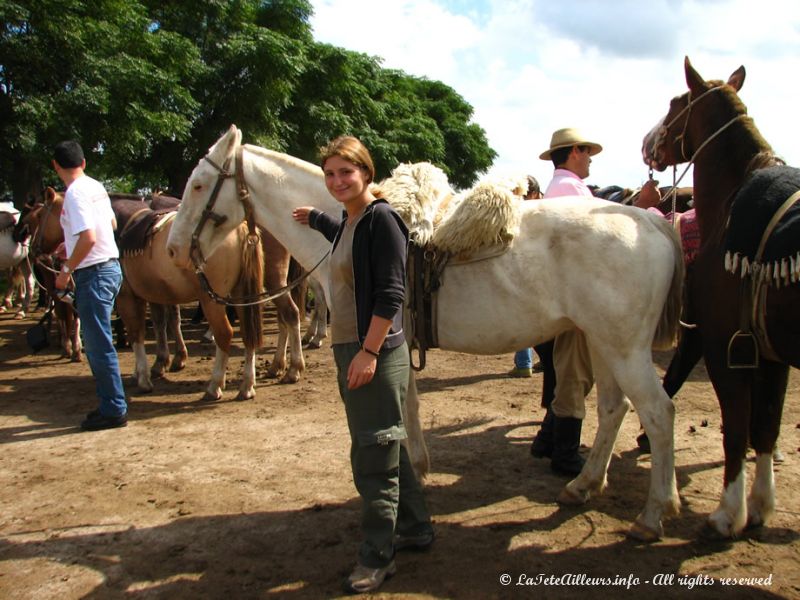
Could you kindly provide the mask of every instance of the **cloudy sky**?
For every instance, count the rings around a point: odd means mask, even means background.
[[[312,0],[315,12],[312,23],[316,40],[383,58],[384,66],[449,84],[475,108],[473,120],[483,128],[498,155],[490,175],[534,174],[546,186],[553,166],[538,159],[556,128],[577,126],[605,148],[594,160],[588,184],[638,187],[648,176],[640,154],[642,137],[666,111],[670,98],[686,90],[682,59],[687,55],[705,79],[725,79],[742,64],[748,73],[740,94],[755,122],[774,150],[791,164],[800,167],[800,1],[791,0],[568,0],[560,3],[549,0]],[[664,185],[672,182],[672,170],[657,176]]]

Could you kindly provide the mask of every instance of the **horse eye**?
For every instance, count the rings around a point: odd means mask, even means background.
[[[193,187],[194,191],[199,191],[203,189],[203,185],[201,184],[195,184]]]

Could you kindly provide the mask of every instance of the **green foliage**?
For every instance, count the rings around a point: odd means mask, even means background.
[[[242,128],[248,141],[317,162],[317,148],[335,136],[347,133],[359,136],[371,149],[381,178],[400,162],[430,161],[445,169],[456,187],[469,187],[496,157],[481,128],[470,121],[473,110],[450,86],[382,68],[378,58],[314,42],[308,20],[313,11],[308,0],[45,0],[19,2],[0,0],[0,131],[5,143],[0,146],[0,193],[12,189],[17,201],[54,179],[50,164],[51,147],[61,139],[77,138],[85,148],[92,175],[128,188],[165,188],[179,194],[192,167],[231,122]]]

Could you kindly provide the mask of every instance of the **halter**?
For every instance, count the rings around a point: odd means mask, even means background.
[[[238,197],[244,208],[246,221],[248,228],[247,243],[253,245],[260,243],[260,236],[258,232],[248,186],[245,178],[243,166],[243,148],[240,144],[235,150],[235,173],[229,171],[230,159],[229,157],[221,167],[207,155],[202,158],[218,171],[218,178],[199,221],[192,234],[189,253],[197,275],[205,292],[217,303],[232,306],[250,306],[265,303],[276,299],[290,292],[304,281],[327,257],[327,252],[314,267],[292,282],[272,293],[264,292],[238,298],[224,297],[214,291],[204,272],[206,261],[199,244],[199,236],[208,221],[213,221],[215,228],[227,221],[228,216],[217,213],[213,210],[222,186],[226,179],[235,177]]]
[[[669,130],[683,114],[687,113],[681,133],[675,139],[680,141],[681,157],[681,162],[688,162],[680,177],[673,176],[673,187],[667,194],[667,199],[671,194],[673,198],[673,221],[676,207],[677,191],[678,185],[695,161],[700,152],[713,140],[737,121],[748,117],[745,112],[734,117],[718,129],[705,140],[700,145],[693,153],[691,157],[686,156],[685,139],[691,113],[691,107],[712,92],[722,89],[723,85],[718,85],[707,90],[694,99],[691,98],[691,89],[688,93],[689,100],[686,106],[668,123],[659,128],[657,135],[657,139],[660,145],[666,138]],[[652,166],[649,173],[652,177]],[[654,155],[658,147],[654,147]]]

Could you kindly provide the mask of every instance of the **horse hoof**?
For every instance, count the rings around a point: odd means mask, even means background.
[[[74,363],[78,363],[82,362],[82,356],[78,354],[79,355],[72,355],[70,358],[70,362]]]
[[[308,342],[308,343],[304,345],[304,348],[311,350],[314,349],[319,349],[322,347],[322,343],[318,341],[313,341],[313,340]]]
[[[645,543],[652,543],[658,541],[661,537],[661,532],[647,526],[637,521],[636,521],[629,530],[627,534],[628,537],[634,540]]]
[[[179,372],[185,368],[185,363],[177,363],[173,362],[170,366],[169,371],[171,373]]]
[[[213,402],[221,400],[222,395],[221,393],[215,394],[209,393],[211,392],[206,391],[201,399],[201,402]]]
[[[279,383],[282,384],[294,384],[298,382],[300,378],[298,374],[291,375],[288,371],[281,379]]]
[[[25,313],[20,311],[14,316],[14,320],[23,320],[25,317]]]
[[[713,542],[726,541],[730,540],[732,536],[724,534],[718,530],[712,522],[706,521],[700,529],[698,533],[699,538],[705,541]]]
[[[265,377],[269,379],[276,379],[280,376],[283,371],[279,370],[277,370],[273,371],[272,369],[268,369],[265,374]]]
[[[255,399],[255,392],[251,391],[246,392],[240,391],[235,398],[235,401],[247,401]]]
[[[557,503],[564,506],[580,506],[584,504],[588,501],[588,494],[586,493],[581,494],[573,491],[567,486],[562,489],[557,498]]]

